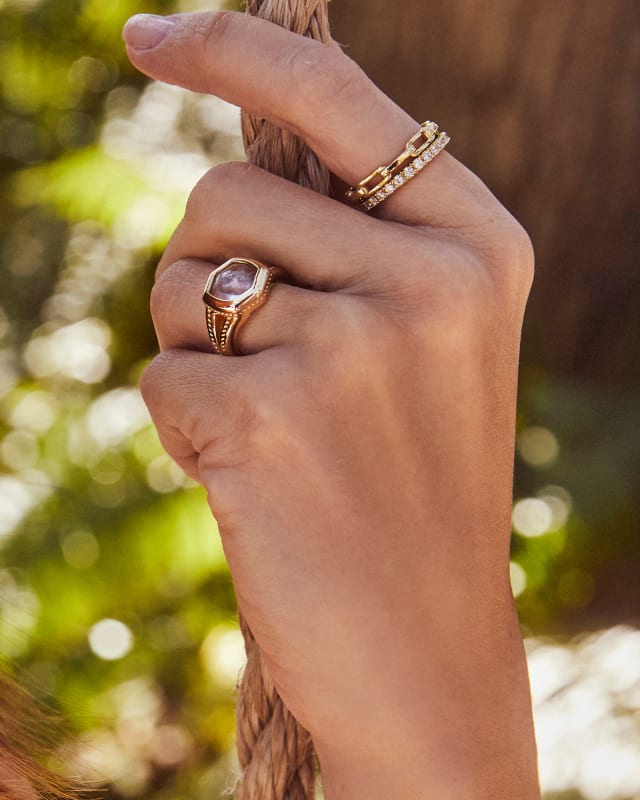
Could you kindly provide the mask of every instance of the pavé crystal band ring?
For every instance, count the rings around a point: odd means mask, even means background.
[[[426,121],[420,126],[420,130],[407,142],[402,153],[386,166],[380,166],[355,187],[351,187],[346,193],[347,200],[368,211],[377,206],[418,173],[440,153],[451,140],[445,131],[440,132],[436,123],[431,121]]]
[[[232,258],[213,270],[208,277],[203,293],[203,301],[206,307],[206,321],[208,334],[215,354],[236,355],[234,340],[238,330],[246,321],[250,315],[264,304],[274,281],[281,280],[286,276],[284,270],[267,266],[257,261],[246,258]]]

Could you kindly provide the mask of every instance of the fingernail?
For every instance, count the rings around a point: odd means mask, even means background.
[[[137,14],[130,18],[124,26],[122,34],[124,40],[127,45],[135,49],[150,49],[158,45],[167,35],[173,27],[173,19],[151,14]]]

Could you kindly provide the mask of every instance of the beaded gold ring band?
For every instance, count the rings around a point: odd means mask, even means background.
[[[417,174],[441,152],[451,140],[446,131],[439,132],[438,125],[430,120],[421,124],[420,130],[406,143],[404,151],[388,165],[379,167],[357,185],[346,192],[347,199],[367,211],[373,209]]]

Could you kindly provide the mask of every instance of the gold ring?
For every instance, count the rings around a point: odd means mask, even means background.
[[[420,127],[419,131],[406,143],[403,151],[389,164],[376,168],[372,173],[346,192],[346,199],[368,211],[377,206],[430,163],[449,143],[450,138],[446,132],[439,130],[436,122],[426,121]]]
[[[206,321],[208,333],[214,353],[224,355],[237,355],[234,346],[234,339],[238,330],[246,321],[250,315],[264,304],[269,294],[273,282],[285,276],[284,270],[267,266],[257,261],[246,258],[231,258],[210,273],[203,292],[203,301],[206,307]]]

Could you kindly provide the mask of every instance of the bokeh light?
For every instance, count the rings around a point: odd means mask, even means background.
[[[149,424],[150,418],[145,405],[137,389],[122,387],[103,394],[93,402],[87,413],[87,429],[96,445],[100,448],[115,447],[121,446],[127,443],[130,436]]]
[[[519,534],[526,537],[538,537],[550,531],[553,525],[553,513],[551,507],[544,499],[536,498],[527,498],[516,501],[513,508],[512,519],[513,529]]]
[[[48,378],[57,374],[89,384],[101,383],[108,374],[111,364],[108,352],[111,337],[109,327],[101,320],[89,318],[58,329],[49,334],[37,336],[30,341],[24,351],[24,360],[33,375],[39,378]]]
[[[557,460],[559,452],[559,443],[553,432],[546,428],[539,426],[530,426],[520,433],[517,442],[519,455],[524,461],[532,466],[540,468],[551,466]]]
[[[243,638],[239,630],[222,626],[215,628],[207,635],[201,647],[201,657],[205,668],[210,675],[225,685],[234,686],[239,676],[239,672],[246,660]]]
[[[67,534],[62,541],[61,546],[62,551],[65,561],[74,568],[83,570],[91,567],[98,561],[100,554],[100,547],[96,538],[92,533],[82,530],[76,530]]]
[[[133,646],[133,636],[130,629],[121,621],[113,619],[103,619],[96,623],[89,632],[88,637],[91,650],[100,658],[104,660],[115,660],[125,657]]]
[[[16,478],[5,476],[0,476],[0,539],[13,532],[26,515],[32,508],[34,504],[34,497],[25,484]]]
[[[569,792],[576,787],[587,800],[608,800],[619,797],[630,798],[640,796],[640,729],[633,719],[638,707],[640,692],[640,631],[621,626],[591,635],[571,647],[532,640],[528,642],[530,675],[534,702],[542,786],[548,792]]]
[[[526,573],[522,566],[516,562],[512,561],[510,563],[510,581],[513,594],[515,598],[519,597],[526,589],[527,581]]]

